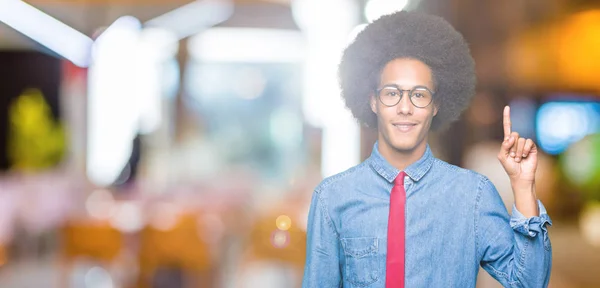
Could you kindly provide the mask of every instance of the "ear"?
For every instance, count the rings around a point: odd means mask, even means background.
[[[377,105],[376,96],[375,98],[374,94],[370,94],[370,103],[371,109],[376,115],[377,113]]]
[[[438,112],[438,108],[437,105],[434,105],[433,110],[433,117],[434,117],[436,116]]]

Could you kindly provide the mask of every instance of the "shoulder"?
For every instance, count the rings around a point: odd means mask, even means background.
[[[472,170],[453,165],[442,160],[436,158],[434,161],[434,166],[437,174],[442,175],[449,178],[452,178],[454,182],[458,182],[462,185],[477,188],[477,190],[489,190],[494,187],[494,186],[487,176],[479,173]]]
[[[489,178],[484,175],[469,169],[468,169],[451,164],[435,157],[434,163],[434,167],[439,170],[439,172],[445,173],[452,174],[453,177],[459,177],[465,180],[467,179],[479,182],[480,181],[484,181]]]
[[[359,181],[360,176],[364,175],[365,169],[369,169],[367,162],[365,161],[344,171],[328,177],[324,178],[320,183],[315,189],[315,193],[322,197],[328,197],[335,196],[337,193],[348,185],[352,185],[353,182]]]
[[[465,200],[469,205],[473,205],[476,214],[483,210],[506,211],[504,203],[498,191],[495,186],[488,177],[480,173],[454,165],[448,163],[437,159],[435,165],[437,170],[437,174],[442,175],[443,179],[435,179],[443,183],[448,183],[444,187],[451,190],[454,197],[458,197]]]

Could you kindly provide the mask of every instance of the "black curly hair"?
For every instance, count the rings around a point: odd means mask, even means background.
[[[383,16],[367,26],[345,50],[340,63],[338,73],[342,96],[347,106],[360,123],[373,128],[377,128],[377,115],[370,109],[369,97],[377,87],[383,69],[388,62],[400,58],[407,58],[419,60],[429,66],[432,71],[435,88],[434,104],[438,107],[438,112],[431,125],[431,130],[440,130],[459,118],[460,114],[466,109],[475,92],[476,79],[475,74],[475,65],[468,46],[462,35],[458,32],[443,18],[418,12],[411,12],[402,11]]]

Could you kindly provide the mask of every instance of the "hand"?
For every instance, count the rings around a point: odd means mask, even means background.
[[[518,183],[523,184],[533,183],[535,179],[535,174],[537,167],[537,148],[534,142],[530,139],[520,138],[518,132],[511,132],[510,106],[505,106],[503,115],[504,139],[498,157],[500,162],[507,173],[513,185]]]

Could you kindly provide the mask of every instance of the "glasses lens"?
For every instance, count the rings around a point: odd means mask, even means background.
[[[422,108],[427,106],[431,103],[433,98],[432,94],[429,90],[421,88],[416,88],[418,89],[413,90],[411,94],[411,102],[417,107],[418,107]]]
[[[396,105],[399,101],[402,94],[401,93],[397,88],[391,87],[386,87],[382,89],[381,89],[379,93],[379,98],[382,103],[387,106],[392,106]]]

